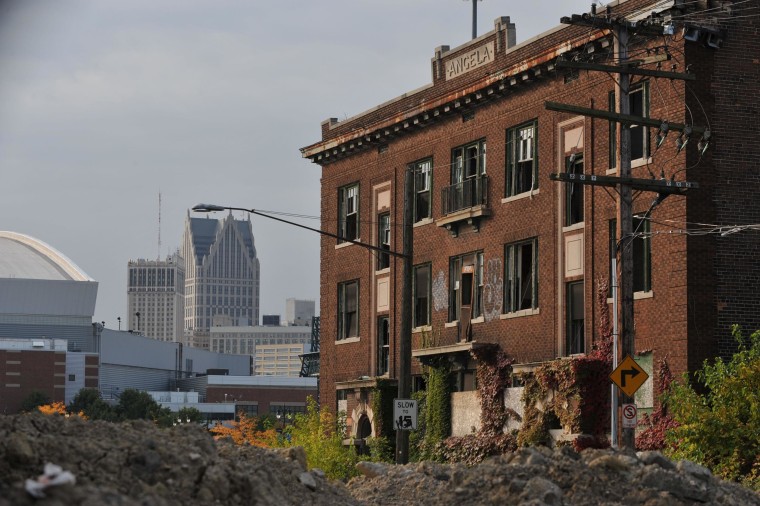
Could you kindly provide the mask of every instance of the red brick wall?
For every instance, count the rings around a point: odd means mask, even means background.
[[[451,148],[479,139],[487,139],[490,217],[482,219],[479,233],[462,224],[458,238],[432,223],[414,228],[414,264],[432,262],[432,278],[442,272],[448,286],[449,257],[482,249],[485,260],[504,261],[504,244],[537,236],[539,249],[539,314],[503,320],[498,318],[474,326],[474,341],[495,342],[520,363],[547,360],[561,355],[566,316],[563,307],[565,277],[558,251],[564,243],[558,202],[565,187],[548,179],[562,158],[558,125],[574,116],[544,110],[545,100],[606,109],[613,82],[605,73],[581,72],[578,79],[565,84],[561,75],[535,81],[510,94],[469,110],[475,117],[467,122],[457,113],[414,132],[388,140],[386,149],[370,149],[322,166],[322,228],[336,232],[338,187],[359,181],[361,240],[373,241],[372,186],[390,180],[393,189],[391,249],[400,252],[404,169],[411,161],[433,157],[433,218],[441,218],[441,188],[450,184]],[[685,196],[671,196],[654,211],[652,225],[652,296],[635,301],[636,351],[653,350],[655,360],[667,355],[674,373],[696,368],[704,358],[717,354],[719,341],[733,318],[757,328],[760,303],[754,287],[760,276],[760,264],[755,260],[758,238],[746,232],[725,238],[688,236],[682,233],[687,223],[760,222],[760,213],[754,197],[758,182],[757,157],[757,123],[748,121],[756,106],[744,89],[759,87],[757,51],[748,51],[754,29],[751,21],[744,21],[719,52],[681,41],[668,43],[681,72],[688,62],[700,80],[691,86],[710,115],[714,130],[726,132],[697,167],[676,177],[700,182],[701,188]],[[354,244],[336,249],[336,240],[323,236],[321,244],[321,403],[334,408],[336,383],[373,375],[375,337],[372,332],[376,313],[370,305],[374,270],[371,252]],[[586,345],[588,351],[597,334],[596,280],[609,277],[609,220],[616,217],[614,190],[585,186],[584,260]],[[538,121],[539,194],[504,204],[506,129],[534,119]],[[449,84],[443,82],[412,98],[404,99],[325,132],[326,139],[401,113],[405,108],[475,82],[481,73],[477,70]],[[693,97],[680,82],[649,79],[650,116],[690,124],[691,118],[681,97]],[[360,280],[359,342],[336,344],[337,284],[354,278]],[[584,172],[604,175],[609,166],[609,122],[584,118]],[[651,164],[633,169],[633,177],[671,176],[679,168],[696,164],[696,137],[682,154],[675,156],[673,133],[661,150],[653,154]],[[396,351],[400,324],[401,263],[391,261],[391,347]],[[528,58],[579,31],[574,28],[557,32],[509,56],[513,59]],[[454,344],[456,329],[444,328],[448,310],[432,312],[432,326],[441,336],[441,344]],[[634,213],[644,213],[656,195],[646,192],[635,197]],[[694,97],[687,100],[697,126],[706,124]],[[396,376],[398,356],[391,357],[390,376]],[[724,103],[737,119],[731,124],[730,113],[716,111]],[[501,68],[508,62],[500,55],[493,67]],[[643,2],[626,2],[626,9]],[[653,40],[649,46],[662,45],[662,40]]]
[[[258,414],[265,414],[270,412],[270,404],[295,403],[302,403],[305,405],[308,397],[312,397],[316,399],[318,390],[309,388],[278,388],[252,387],[223,385],[210,385],[207,387],[206,402],[212,403],[219,402],[229,402],[236,401],[245,403],[255,401],[258,403]]]
[[[53,402],[59,401],[63,402],[65,398],[65,390],[66,356],[65,352],[21,350],[0,350],[0,413],[7,414],[13,414],[20,411],[23,402],[32,392],[37,391],[44,393]]]

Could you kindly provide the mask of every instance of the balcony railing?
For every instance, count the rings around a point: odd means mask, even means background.
[[[461,210],[479,206],[487,206],[488,176],[484,175],[478,177],[467,179],[465,181],[451,185],[442,189],[442,211],[444,215],[454,213]]]

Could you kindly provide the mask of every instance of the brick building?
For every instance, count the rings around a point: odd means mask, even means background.
[[[405,170],[414,169],[413,374],[420,374],[420,361],[444,356],[459,366],[454,383],[458,392],[474,391],[476,366],[468,351],[483,344],[498,344],[520,367],[589,351],[598,337],[599,306],[595,301],[599,280],[610,280],[611,260],[618,238],[615,189],[596,186],[568,185],[552,181],[548,175],[559,172],[617,176],[614,122],[547,110],[546,100],[603,110],[615,109],[614,81],[607,73],[559,68],[559,60],[615,65],[610,31],[564,24],[518,45],[510,18],[498,18],[492,31],[458,47],[440,46],[431,61],[432,83],[341,122],[331,118],[322,124],[322,141],[301,149],[303,156],[322,166],[322,228],[344,237],[400,252]],[[700,2],[612,1],[611,14],[662,28],[672,24],[676,36],[633,35],[629,51],[641,68],[669,70],[694,73],[695,81],[635,76],[630,91],[631,114],[711,129],[709,142],[696,132],[687,138],[672,130],[658,148],[658,128],[631,124],[633,177],[696,181],[700,188],[669,197],[652,209],[655,192],[634,196],[634,235],[624,242],[634,250],[635,347],[645,368],[666,355],[674,373],[696,369],[704,359],[733,351],[730,326],[736,322],[751,331],[760,327],[760,298],[753,287],[760,278],[757,235],[745,226],[760,223],[760,206],[754,196],[760,179],[755,97],[760,86],[756,19],[725,10],[707,17]],[[401,262],[347,241],[321,237],[321,350],[320,397],[324,405],[345,409],[353,420],[372,419],[370,393],[379,377],[397,378],[402,276]]]

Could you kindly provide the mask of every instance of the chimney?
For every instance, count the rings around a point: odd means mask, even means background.
[[[501,45],[501,39],[500,32],[504,31],[505,35],[504,39],[506,44],[505,51],[516,45],[516,31],[515,24],[510,22],[510,16],[501,16],[503,17],[496,18],[494,22],[495,30],[497,34],[497,52],[502,50]]]

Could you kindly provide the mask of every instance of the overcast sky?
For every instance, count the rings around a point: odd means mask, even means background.
[[[200,202],[318,216],[320,167],[300,157],[299,148],[320,140],[320,122],[330,117],[347,118],[430,82],[430,60],[437,45],[457,46],[470,40],[472,4],[466,0],[321,0],[317,1],[135,0],[0,0],[0,229],[32,235],[58,249],[100,283],[95,318],[115,329],[117,315],[126,318],[127,261],[139,258],[155,259],[159,254],[159,191],[162,195],[160,257],[179,247],[188,209]],[[284,314],[285,298],[319,299],[319,235],[254,216],[253,227],[261,269],[261,314]],[[487,0],[478,3],[478,35],[492,30],[495,17],[508,15],[516,25],[519,43],[557,25],[561,16],[589,11],[590,0],[534,0],[526,2]]]

